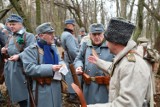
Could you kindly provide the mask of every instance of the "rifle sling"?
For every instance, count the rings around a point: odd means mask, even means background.
[[[39,84],[36,80],[36,84],[35,97],[35,103],[37,107],[38,104],[38,88]],[[38,64],[39,66],[40,64],[40,58],[38,48],[38,46],[36,45],[38,56],[37,60]]]

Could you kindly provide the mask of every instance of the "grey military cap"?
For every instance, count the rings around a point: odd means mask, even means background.
[[[51,33],[55,31],[51,25],[51,24],[47,22],[48,23],[44,23],[40,25],[36,28],[36,33],[39,34],[47,33]]]
[[[103,24],[94,23],[90,25],[89,30],[90,33],[100,33],[104,32],[104,28]]]
[[[18,16],[20,15],[15,14],[11,14],[6,20],[6,22],[18,22],[23,23],[23,21],[22,17]]]
[[[66,21],[65,19],[65,24],[71,24],[75,25],[75,20],[73,19],[67,19]]]
[[[85,28],[83,27],[81,27],[79,31],[80,32],[85,32]]]

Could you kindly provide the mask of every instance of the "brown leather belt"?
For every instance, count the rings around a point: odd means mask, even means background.
[[[33,80],[37,81],[37,83],[41,85],[46,85],[44,84],[50,85],[53,79],[53,77],[34,77]]]
[[[99,76],[91,77],[85,73],[82,74],[83,79],[86,84],[90,84],[92,82],[90,81],[95,82],[98,84],[102,84],[109,85],[110,77],[109,75],[105,76]]]

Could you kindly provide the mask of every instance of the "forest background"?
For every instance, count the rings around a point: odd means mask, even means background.
[[[90,24],[95,23],[100,23],[104,24],[105,28],[106,28],[109,21],[111,17],[122,17],[127,19],[134,23],[136,25],[136,29],[132,37],[136,42],[139,37],[145,37],[149,39],[152,47],[157,49],[160,53],[160,44],[159,46],[160,40],[160,0],[0,0],[0,22],[4,24],[6,19],[10,14],[15,13],[19,14],[24,20],[24,24],[26,28],[29,32],[33,32],[35,35],[35,28],[39,25],[44,22],[51,22],[56,32],[56,36],[60,36],[63,31],[64,27],[64,21],[69,18],[71,18],[75,19],[77,25],[76,26],[75,33],[77,37],[78,33],[80,27],[84,27],[88,33],[88,28]],[[160,73],[160,69],[158,73],[159,75]]]
[[[42,23],[47,22],[51,22],[51,23],[54,28],[56,32],[55,35],[60,36],[63,31],[64,27],[64,21],[69,18],[71,18],[75,19],[76,23],[75,34],[77,36],[80,27],[84,27],[87,33],[88,31],[89,25],[93,23],[102,23],[105,27],[106,28],[110,18],[115,17],[122,17],[127,19],[134,23],[136,25],[136,29],[133,34],[132,38],[137,42],[138,37],[145,37],[150,40],[151,46],[151,47],[157,49],[160,53],[160,0],[0,0],[0,22],[5,24],[6,18],[13,13],[19,14],[24,20],[24,25],[28,31],[34,33],[35,35],[35,28]],[[160,68],[156,77],[156,84],[157,92],[160,93]]]

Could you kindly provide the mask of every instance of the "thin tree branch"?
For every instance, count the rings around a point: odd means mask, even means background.
[[[158,11],[152,11],[146,3],[143,3],[143,5],[151,14],[153,16],[159,21],[160,21],[160,15],[156,12]]]

